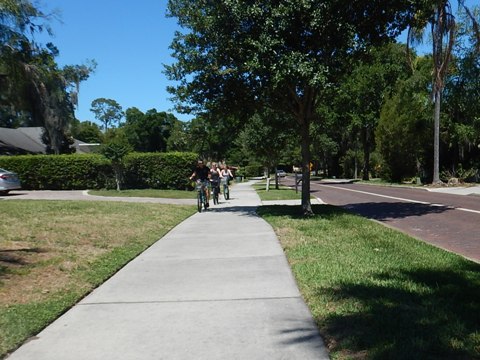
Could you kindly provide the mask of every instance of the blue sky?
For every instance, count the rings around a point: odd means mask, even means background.
[[[130,107],[136,107],[145,112],[152,108],[173,113],[181,120],[190,120],[191,116],[173,112],[173,103],[169,100],[170,96],[165,89],[171,84],[162,72],[164,65],[172,62],[170,46],[175,31],[178,27],[175,19],[165,17],[167,0],[139,0],[135,2],[116,0],[84,0],[80,1],[66,0],[39,0],[39,6],[45,13],[59,10],[61,22],[53,20],[51,24],[54,34],[49,40],[57,46],[60,52],[57,62],[61,65],[72,65],[85,63],[87,59],[94,59],[98,64],[96,72],[86,81],[80,84],[79,105],[75,116],[82,121],[88,120],[95,121],[93,114],[89,111],[92,100],[102,97],[116,100],[124,110]],[[479,0],[466,0],[468,6],[479,5]],[[456,2],[452,2],[455,10],[457,7]]]
[[[89,111],[92,100],[102,97],[116,100],[124,110],[130,107],[136,107],[145,112],[152,108],[173,113],[181,120],[189,120],[191,116],[174,113],[166,87],[171,84],[162,72],[164,63],[172,63],[170,44],[177,26],[176,19],[165,17],[167,0],[140,0],[136,2],[104,0],[84,0],[80,1],[64,0],[41,0],[38,7],[45,13],[51,13],[54,9],[59,11],[61,21],[52,20],[50,24],[54,33],[50,41],[58,47],[60,54],[56,61],[62,66],[86,63],[86,59],[94,59],[98,64],[96,71],[91,77],[80,85],[79,105],[75,115],[81,121],[89,120],[95,121],[94,115]]]

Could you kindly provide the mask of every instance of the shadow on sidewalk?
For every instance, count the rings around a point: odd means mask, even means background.
[[[224,206],[218,207],[215,205],[210,205],[209,210],[208,208],[207,212],[220,213],[238,213],[239,215],[246,216],[253,216],[257,217],[257,213],[256,213],[258,206]]]

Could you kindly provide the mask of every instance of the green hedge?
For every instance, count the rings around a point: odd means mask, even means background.
[[[0,167],[18,173],[23,189],[42,190],[60,190],[91,189],[108,188],[114,185],[114,176],[109,161],[101,155],[89,155],[84,154],[80,155],[36,155],[0,156]]]
[[[187,189],[190,185],[189,177],[192,173],[197,161],[198,155],[194,153],[188,153],[172,152],[170,153],[132,153],[127,156],[125,160],[125,185],[129,188],[143,188],[166,189]]]
[[[255,177],[262,176],[263,174],[263,169],[264,169],[262,165],[254,164],[252,165],[248,165],[243,168],[243,173],[242,175],[246,177]]]
[[[18,173],[23,189],[42,190],[66,190],[115,188],[115,177],[109,161],[104,157],[98,154],[73,154],[71,155],[36,155],[0,156],[0,167]],[[158,188],[185,189],[190,185],[188,179],[196,163],[197,155],[193,153],[130,153],[125,159],[125,188]]]

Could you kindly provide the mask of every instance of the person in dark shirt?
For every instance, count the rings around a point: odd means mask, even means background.
[[[206,207],[208,208],[209,206],[209,195],[208,186],[210,174],[210,169],[206,166],[202,160],[199,160],[196,167],[194,171],[190,177],[190,180],[200,180],[203,184],[205,189],[205,193],[207,201]]]

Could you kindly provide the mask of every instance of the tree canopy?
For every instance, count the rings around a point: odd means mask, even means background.
[[[329,1],[307,0],[278,2],[254,0],[246,2],[239,0],[200,1],[170,0],[168,6],[171,16],[175,16],[185,32],[177,32],[171,47],[177,62],[166,67],[166,73],[179,84],[169,89],[181,104],[179,111],[226,111],[236,113],[241,117],[267,105],[290,116],[296,123],[301,137],[303,178],[302,191],[302,207],[305,214],[311,213],[309,189],[310,137],[310,125],[315,117],[315,110],[322,97],[322,91],[333,84],[348,64],[347,60],[370,44],[383,42],[398,35],[415,12],[410,1],[397,0],[391,1],[387,5],[380,1]]]
[[[52,149],[56,153],[60,153],[64,147],[64,143],[68,140],[68,127],[74,118],[73,108],[77,103],[77,95],[80,82],[86,80],[94,70],[95,64],[68,66],[61,68],[54,62],[59,50],[52,44],[48,43],[44,46],[34,42],[33,35],[44,30],[49,31],[48,22],[49,18],[30,1],[26,0],[0,0],[0,105],[1,125],[6,126],[15,126],[24,125],[43,126],[46,130],[47,147]]]
[[[124,116],[124,113],[120,104],[116,100],[103,98],[98,98],[92,101],[90,110],[95,114],[96,119],[103,123],[103,127],[104,131],[107,131],[109,126],[118,124]]]
[[[167,151],[168,146],[168,142],[177,126],[178,120],[171,114],[164,112],[159,112],[155,109],[148,110],[145,114],[136,108],[130,108],[126,110],[126,121],[123,127],[126,136],[130,143],[136,151],[156,152]]]

